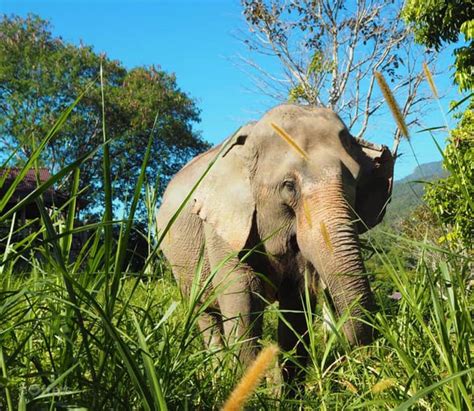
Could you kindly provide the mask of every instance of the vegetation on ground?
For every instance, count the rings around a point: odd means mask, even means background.
[[[145,149],[129,182],[128,206],[120,220],[113,220],[113,203],[122,200],[111,175],[121,158],[113,156],[113,125],[101,113],[112,109],[115,90],[107,81],[109,62],[103,60],[91,84],[75,90],[79,96],[58,109],[61,113],[38,125],[37,138],[20,163],[24,171],[41,165],[50,154],[51,147],[74,125],[82,104],[89,104],[88,96],[79,90],[96,90],[101,136],[96,145],[66,160],[51,178],[13,208],[5,209],[11,190],[0,199],[0,338],[0,409],[13,410],[86,409],[90,410],[220,409],[244,373],[237,357],[239,343],[220,349],[206,350],[196,323],[201,310],[200,300],[216,298],[199,281],[200,266],[196,270],[196,280],[189,297],[183,298],[157,248],[166,231],[151,242],[159,189],[148,174],[155,147],[155,132],[152,126],[141,129]],[[310,358],[305,370],[307,377],[296,398],[289,398],[280,373],[282,362],[294,360],[294,352],[283,352],[250,397],[248,409],[368,409],[473,410],[474,328],[472,314],[474,307],[472,238],[462,230],[470,223],[462,218],[472,212],[472,195],[474,187],[470,146],[462,145],[472,131],[472,116],[467,115],[453,132],[444,159],[450,174],[445,183],[447,189],[457,191],[454,197],[445,197],[447,214],[440,214],[428,196],[428,207],[420,208],[401,222],[399,227],[369,231],[362,240],[379,310],[368,318],[378,332],[377,338],[368,346],[351,348],[340,331],[341,321],[336,322],[335,332],[326,334],[321,306],[305,312],[310,325],[308,348]],[[100,218],[94,223],[77,225],[76,199],[81,195],[81,177],[88,171],[90,158],[97,158],[97,173],[101,192],[96,201]],[[134,248],[132,230],[141,203],[150,246],[145,253],[146,261],[138,269],[129,264],[130,249]],[[45,189],[59,183],[63,183],[70,193],[70,200],[60,210],[50,213],[43,208],[42,195]],[[277,304],[267,307],[262,345],[269,346],[276,340],[276,322],[280,314]],[[35,202],[42,215],[35,221],[19,222],[16,212],[28,202]],[[73,249],[74,237],[87,231],[87,239],[77,251]],[[17,152],[13,149],[1,167],[6,167]],[[158,109],[151,118],[168,121]],[[440,243],[441,235],[457,232]]]
[[[197,303],[204,293],[198,279],[189,299],[181,296],[164,262],[152,250],[142,271],[134,272],[128,268],[125,256],[134,214],[145,180],[146,162],[150,153],[149,146],[136,185],[130,214],[122,221],[103,220],[87,227],[91,235],[77,255],[71,256],[72,235],[85,227],[73,228],[75,209],[72,202],[64,206],[63,215],[42,212],[40,225],[20,242],[9,242],[18,226],[12,220],[15,210],[4,210],[0,222],[10,221],[12,230],[3,239],[8,245],[2,256],[0,314],[0,361],[2,389],[1,407],[11,410],[74,406],[86,409],[217,409],[223,404],[242,373],[237,357],[238,343],[219,352],[206,351],[196,324],[200,309]],[[451,243],[440,246],[429,232],[419,241],[400,234],[386,233],[397,253],[389,253],[369,235],[365,243],[372,248],[371,266],[376,298],[380,309],[370,320],[378,331],[378,337],[370,346],[351,348],[340,333],[324,335],[322,309],[306,313],[311,326],[306,383],[296,399],[286,397],[279,369],[283,361],[292,361],[292,352],[282,353],[279,362],[251,398],[249,408],[265,409],[298,407],[313,409],[365,408],[406,409],[412,404],[421,409],[472,409],[474,327],[471,314],[474,307],[471,273],[472,261]],[[263,345],[275,340],[275,322],[279,315],[278,306],[270,306],[267,315]],[[118,241],[112,243],[108,229],[112,223],[121,227]],[[66,111],[50,134],[49,139],[68,120]],[[27,200],[42,204],[40,188]],[[18,259],[26,260],[26,267],[21,273],[14,268]],[[40,156],[41,146],[24,167],[30,167]],[[84,164],[79,160],[63,173],[74,172]],[[71,200],[77,195],[77,185],[72,186]],[[36,238],[41,239],[41,245],[31,245]],[[114,199],[105,197],[105,203],[111,204]],[[52,185],[57,176],[44,184]]]

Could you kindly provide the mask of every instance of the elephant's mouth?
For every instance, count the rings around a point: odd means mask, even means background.
[[[290,238],[289,243],[289,249],[290,249],[292,253],[297,254],[301,251],[300,250],[297,240],[296,235],[292,235]]]

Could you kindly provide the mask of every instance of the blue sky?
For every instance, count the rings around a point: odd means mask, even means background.
[[[193,97],[202,111],[201,116],[202,120],[195,128],[201,131],[204,138],[212,143],[218,143],[245,122],[257,118],[277,102],[258,93],[247,74],[236,67],[235,58],[238,54],[248,54],[245,48],[235,37],[237,30],[245,30],[239,0],[94,0],[28,0],[0,0],[0,13],[24,15],[31,12],[51,21],[54,35],[60,35],[64,40],[77,44],[82,40],[85,44],[92,45],[97,52],[106,52],[110,58],[120,60],[129,68],[141,65],[159,65],[164,71],[176,73],[179,87]],[[412,144],[419,163],[439,160],[441,157],[428,134],[415,134],[416,128],[412,133]],[[396,125],[389,116],[384,116],[366,133],[366,138],[379,143],[387,143]],[[397,162],[396,177],[400,178],[412,172],[417,163],[407,143],[403,143],[400,150],[404,154]],[[441,102],[446,112],[449,100],[458,97],[456,89],[446,75],[436,79],[437,86],[448,96]],[[433,104],[432,114],[423,119],[426,128],[444,124],[437,105]],[[440,61],[446,68],[452,63],[448,49]],[[442,144],[445,136],[439,135],[437,140]],[[276,69],[274,62],[266,62],[271,68]],[[387,130],[383,137],[380,130]]]

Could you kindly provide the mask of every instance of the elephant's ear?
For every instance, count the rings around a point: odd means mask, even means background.
[[[380,146],[358,139],[357,142],[360,148],[360,161],[362,168],[356,191],[356,195],[355,210],[361,221],[358,222],[358,232],[362,233],[375,226],[382,221],[386,211],[386,208],[391,199],[391,195],[393,182],[394,158],[389,149],[385,146]]]
[[[254,124],[248,124],[240,129],[230,139],[225,142],[227,146],[212,167],[208,174],[195,192],[193,212],[197,214],[202,220],[212,225],[217,234],[237,252],[243,249],[250,233],[255,206],[254,200],[250,184],[250,178],[248,148],[245,143],[248,135]]]

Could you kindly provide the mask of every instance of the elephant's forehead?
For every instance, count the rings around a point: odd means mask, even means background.
[[[322,118],[331,119],[337,119],[339,118],[333,110],[321,107],[307,106],[303,106],[295,104],[287,104],[289,103],[279,105],[268,111],[263,118],[266,119],[270,119],[295,120],[304,117]]]
[[[290,124],[279,126],[286,135],[286,139],[273,129],[267,129],[266,134],[258,144],[260,171],[269,184],[274,180],[281,179],[283,174],[294,173],[299,175],[316,177],[324,171],[332,169],[340,171],[343,166],[356,178],[359,172],[359,165],[350,153],[348,139],[352,138],[342,123],[333,124],[329,121],[315,124],[309,121],[296,124]]]
[[[258,128],[255,129],[254,140],[256,145],[263,151],[275,158],[285,154],[301,156],[301,152],[306,153],[309,157],[316,156],[324,151],[331,151],[337,156],[342,155],[347,145],[347,140],[351,138],[343,123],[339,119],[327,118],[316,119],[310,116],[305,118],[300,116],[298,121],[290,121],[287,119],[279,119],[262,121]]]
[[[328,110],[316,111],[318,112],[300,111],[296,112],[292,111],[285,111],[279,115],[267,115],[256,125],[255,130],[257,140],[257,144],[265,145],[269,144],[273,145],[277,141],[288,143],[276,130],[276,128],[281,130],[303,149],[310,149],[312,146],[321,144],[332,145],[340,143],[341,138],[346,138],[344,134],[348,134],[346,127],[336,114]]]

